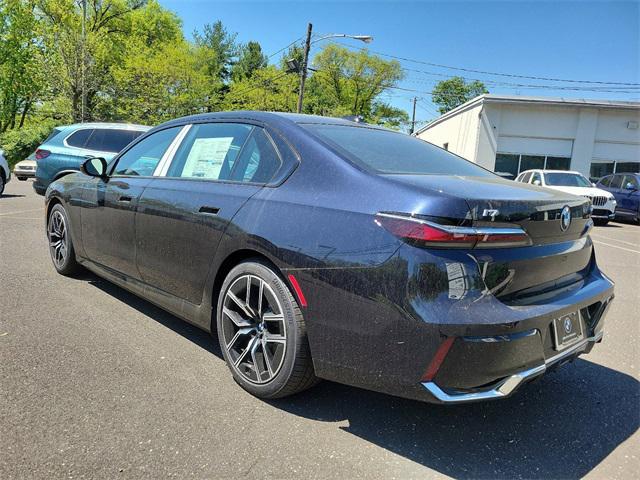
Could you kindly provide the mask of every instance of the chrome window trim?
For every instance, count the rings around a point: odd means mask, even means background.
[[[152,174],[153,177],[166,177],[169,168],[172,162],[176,152],[184,138],[191,128],[192,124],[184,125],[165,152],[153,173]]]

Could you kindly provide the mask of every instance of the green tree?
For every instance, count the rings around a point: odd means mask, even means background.
[[[197,69],[196,60],[191,47],[186,41],[168,43],[151,49],[143,48],[127,56],[121,65],[116,66],[112,71],[114,86],[110,111],[113,119],[117,119],[152,125],[177,117],[202,112],[207,94],[207,78],[201,70]]]
[[[289,73],[274,66],[266,66],[268,67],[256,70],[251,77],[232,83],[224,101],[223,108],[227,110],[253,110],[276,111],[295,111],[297,99],[298,75]]]
[[[256,70],[266,67],[268,62],[266,55],[263,54],[260,44],[258,42],[250,41],[246,45],[242,45],[239,50],[239,54],[237,62],[232,67],[231,76],[234,81],[238,81],[251,77]]]
[[[45,92],[46,81],[45,68],[45,48],[39,40],[40,27],[35,13],[36,3],[31,0],[0,0],[0,133],[16,127],[21,128],[24,124],[27,115],[38,101],[42,100]]]
[[[484,94],[489,93],[484,84],[477,80],[468,83],[461,77],[456,76],[449,79],[439,82],[434,88],[432,92],[432,99],[435,104],[439,106],[439,111],[443,114],[451,110],[477,96]]]
[[[369,53],[365,50],[354,52],[337,45],[328,45],[313,59],[313,67],[316,71],[309,80],[308,85],[309,89],[305,94],[306,101],[305,112],[336,116],[349,115],[361,115],[367,122],[373,118],[373,112],[376,98],[388,88],[393,86],[404,77],[400,64],[396,61],[387,61]]]
[[[373,103],[369,121],[371,123],[394,129],[399,129],[404,126],[409,122],[409,117],[406,111],[392,106],[383,102],[377,101]]]
[[[193,34],[196,48],[195,52],[198,65],[208,78],[209,91],[206,102],[207,111],[214,111],[220,109],[221,104],[228,89],[228,83],[233,65],[238,54],[238,46],[236,42],[237,34],[229,32],[219,20],[212,24],[205,24],[202,34],[196,30]]]
[[[152,0],[87,0],[85,36],[82,32],[83,14],[81,3],[74,0],[37,0],[40,12],[45,23],[47,35],[43,41],[57,51],[59,71],[58,75],[62,82],[61,88],[70,100],[74,120],[93,119],[93,110],[104,86],[110,83],[110,70],[113,65],[118,63],[126,52],[126,39],[131,35],[131,14],[149,3],[157,3]],[[85,112],[81,107],[85,103]]]

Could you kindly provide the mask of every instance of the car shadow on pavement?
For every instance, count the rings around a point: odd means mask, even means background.
[[[521,388],[513,397],[497,401],[455,406],[441,406],[399,398],[325,381],[311,389],[291,397],[267,402],[274,407],[314,421],[349,424],[338,428],[419,464],[456,478],[576,478],[585,476],[640,427],[640,382],[628,375],[583,359],[579,359]],[[88,273],[81,278],[222,359],[222,355],[216,341],[209,334],[113,284]],[[606,348],[606,343],[595,348]]]
[[[640,427],[640,383],[630,376],[585,360],[580,359],[525,386],[511,398],[497,401],[455,406],[434,405],[402,399],[327,382],[295,397],[272,402],[275,406],[300,416],[326,422],[349,422],[343,430],[420,464],[456,478],[580,478],[593,469],[619,445],[631,436]]]
[[[124,289],[87,271],[76,277],[76,279],[85,281],[126,304],[182,336],[221,359],[224,359],[216,338],[203,330],[181,319]]]
[[[0,198],[18,198],[25,197],[25,195],[19,194],[2,194],[1,193]]]

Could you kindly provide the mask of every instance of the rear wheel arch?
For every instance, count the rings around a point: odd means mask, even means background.
[[[48,226],[51,211],[55,205],[60,204],[62,204],[62,202],[59,198],[55,197],[54,197],[48,202],[46,210],[46,225]]]
[[[213,284],[211,299],[211,306],[210,329],[212,334],[217,334],[217,324],[216,320],[219,294],[224,281],[231,270],[241,263],[249,261],[256,261],[266,265],[282,278],[285,284],[289,287],[288,282],[284,281],[285,277],[275,263],[262,253],[255,250],[247,249],[244,249],[233,252],[224,259],[217,270]]]
[[[53,179],[52,182],[58,180],[63,177],[70,174],[74,173],[78,173],[79,170],[65,170],[56,174]]]

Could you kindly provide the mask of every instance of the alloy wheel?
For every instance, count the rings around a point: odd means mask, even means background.
[[[252,383],[263,384],[272,380],[278,373],[284,361],[286,350],[286,325],[283,310],[280,302],[269,285],[262,279],[254,275],[242,275],[231,284],[225,293],[222,311],[222,329],[223,345],[232,366],[240,375]]]
[[[52,259],[57,268],[62,269],[64,266],[68,253],[68,240],[66,224],[64,217],[61,212],[56,210],[51,216],[49,223],[48,229],[49,243]]]

